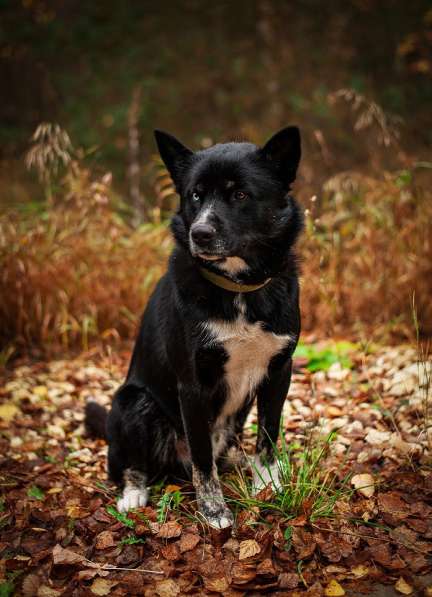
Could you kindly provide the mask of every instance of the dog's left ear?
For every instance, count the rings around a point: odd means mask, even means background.
[[[181,179],[182,172],[189,162],[191,157],[193,156],[193,152],[185,146],[173,136],[160,130],[155,130],[154,133],[160,155],[168,170],[178,191],[178,189]]]
[[[301,142],[299,129],[294,126],[290,126],[281,130],[273,136],[269,140],[260,151],[266,159],[274,164],[284,184],[288,185],[295,180],[298,167],[301,155]]]

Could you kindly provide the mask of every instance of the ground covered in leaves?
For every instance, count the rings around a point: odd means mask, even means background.
[[[290,477],[283,496],[276,499],[270,486],[254,499],[247,494],[247,477],[234,472],[224,477],[225,494],[237,516],[234,531],[211,532],[195,513],[192,486],[184,484],[153,487],[150,505],[126,516],[116,513],[116,491],[106,480],[106,443],[85,437],[83,425],[83,407],[88,396],[106,404],[126,372],[128,351],[120,352],[114,357],[96,351],[76,358],[42,362],[21,362],[5,375],[0,390],[0,482],[3,496],[0,503],[0,594],[48,597],[60,595],[141,595],[165,597],[180,595],[318,595],[337,596],[353,591],[367,593],[375,581],[391,585],[401,594],[417,594],[423,574],[432,571],[432,473],[427,434],[430,364],[418,365],[416,351],[410,348],[377,348],[368,353],[341,343],[334,349],[301,346],[289,398],[285,403],[283,439],[289,447]],[[251,452],[257,424],[253,414],[246,424],[244,451]]]

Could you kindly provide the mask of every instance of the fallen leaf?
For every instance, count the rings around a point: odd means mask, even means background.
[[[251,539],[248,539],[241,542],[239,546],[239,560],[243,560],[256,555],[261,552],[261,548],[256,541]]]
[[[188,533],[184,533],[181,537],[179,543],[180,552],[183,553],[194,549],[200,540],[200,536],[196,534]]]
[[[7,403],[0,405],[0,419],[5,420],[3,421],[9,422],[20,412],[19,408],[15,405],[11,403]]]
[[[161,547],[161,552],[164,558],[170,561],[177,561],[181,557],[179,548],[177,544],[178,543],[172,543],[172,542],[165,545]]]
[[[104,531],[103,531],[96,537],[96,541],[95,545],[96,549],[103,550],[116,545],[112,532],[108,530]]]
[[[157,534],[158,538],[167,539],[174,538],[180,536],[182,532],[182,528],[180,524],[175,521],[171,521],[161,524],[161,525]]]
[[[24,597],[36,597],[41,581],[40,577],[35,574],[30,574],[24,578],[22,585],[22,592]]]
[[[229,587],[229,583],[226,577],[222,575],[222,577],[211,578],[205,577],[203,579],[204,585],[207,590],[219,593],[225,594],[225,593]]]
[[[61,595],[61,591],[58,591],[46,585],[41,585],[43,586],[40,586],[37,593],[37,597],[57,597]]]
[[[62,548],[58,543],[54,548],[52,553],[53,557],[53,563],[56,565],[71,565],[80,563],[84,560],[83,556],[71,550]]]
[[[379,431],[375,429],[370,429],[368,433],[365,438],[365,441],[371,445],[375,446],[379,446],[387,443],[390,439],[392,433],[385,431]]]
[[[100,596],[104,596],[110,594],[113,587],[119,583],[116,581],[112,581],[102,578],[96,578],[90,587],[90,591],[94,594]]]
[[[413,591],[413,587],[408,584],[404,579],[403,577],[400,577],[394,586],[397,591],[402,594],[406,595],[410,595]]]
[[[316,548],[316,543],[313,538],[312,534],[300,527],[295,527],[292,534],[292,543],[297,553],[298,559],[306,559],[311,556],[314,552]]]
[[[374,480],[371,474],[367,473],[362,474],[357,474],[353,476],[350,483],[354,486],[357,491],[366,497],[369,498],[373,496],[375,491]]]
[[[233,552],[234,553],[238,551],[239,549],[239,542],[238,540],[233,538],[234,537],[230,537],[222,546],[222,549]]]
[[[257,574],[263,576],[268,576],[266,577],[274,576],[276,575],[272,560],[270,558],[266,558],[261,562],[260,563],[257,568]]]
[[[393,492],[389,492],[384,494],[379,494],[377,498],[378,506],[380,511],[390,514],[393,518],[398,519],[402,519],[407,518],[410,514],[410,508],[408,504],[397,494]]]
[[[231,572],[232,578],[232,582],[237,585],[243,585],[248,583],[252,581],[256,576],[255,565],[251,564],[241,563],[234,563]]]
[[[155,589],[155,594],[161,597],[174,597],[180,593],[180,588],[178,584],[174,580],[170,579],[165,580],[156,582]]]
[[[355,578],[361,578],[369,574],[369,568],[363,565],[358,565],[351,569],[351,573],[353,574]]]
[[[279,576],[279,587],[282,589],[293,589],[297,587],[298,587],[299,582],[299,578],[298,574],[294,573],[281,573]]]
[[[168,484],[165,488],[164,493],[166,494],[170,493],[174,493],[177,491],[181,490],[181,487],[177,485],[173,484]]]
[[[345,591],[341,585],[335,580],[331,580],[325,588],[324,593],[326,597],[339,597],[345,595]]]

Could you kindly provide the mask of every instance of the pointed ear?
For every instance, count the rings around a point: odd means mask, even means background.
[[[193,154],[193,152],[182,144],[174,136],[156,129],[154,134],[160,155],[170,174],[176,187],[180,182],[182,168],[187,164],[188,160]]]
[[[284,183],[289,184],[295,180],[297,170],[301,155],[301,146],[300,133],[298,127],[291,126],[283,129],[270,138],[261,150],[261,154],[270,162],[274,164]]]

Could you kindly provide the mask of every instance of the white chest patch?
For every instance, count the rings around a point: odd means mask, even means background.
[[[225,420],[241,408],[247,396],[252,395],[258,386],[267,374],[271,358],[282,350],[293,338],[289,335],[278,335],[264,330],[260,322],[250,324],[241,313],[235,321],[229,322],[218,320],[209,321],[206,325],[206,331],[211,334],[210,344],[221,342],[228,355],[228,359],[224,366],[227,389],[227,397],[217,421],[215,427],[223,426]]]

